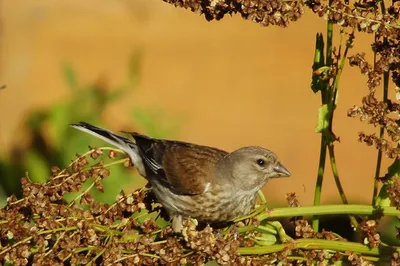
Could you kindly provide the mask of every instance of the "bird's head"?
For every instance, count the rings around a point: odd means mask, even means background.
[[[221,164],[225,172],[228,171],[231,177],[233,177],[234,181],[241,185],[243,189],[248,190],[257,187],[261,188],[270,178],[287,177],[291,175],[289,171],[280,163],[276,155],[272,151],[256,146],[250,146],[248,147],[241,148],[231,153],[221,160]]]

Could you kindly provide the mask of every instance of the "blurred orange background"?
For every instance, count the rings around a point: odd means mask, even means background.
[[[163,109],[172,123],[178,123],[179,131],[176,138],[185,141],[218,147],[229,151],[248,145],[259,145],[273,150],[292,173],[290,178],[270,181],[264,188],[269,201],[280,205],[285,203],[285,192],[296,192],[303,206],[312,204],[319,155],[320,135],[315,133],[320,97],[310,90],[311,72],[316,32],[325,32],[327,22],[308,11],[302,18],[285,29],[274,26],[265,28],[237,16],[227,16],[220,21],[207,22],[203,17],[186,10],[174,7],[160,0],[80,1],[21,0],[1,2],[1,23],[0,36],[1,66],[0,71],[1,83],[8,87],[0,92],[0,153],[5,154],[12,145],[21,141],[19,132],[22,119],[34,109],[62,101],[70,94],[61,73],[62,64],[69,63],[76,69],[80,83],[90,83],[102,77],[112,86],[120,83],[126,76],[126,67],[130,56],[137,50],[142,51],[141,82],[137,89],[106,110],[104,118],[114,131],[133,128],[127,109],[134,106]],[[362,129],[370,133],[377,131],[372,126],[347,117],[347,108],[360,104],[362,96],[367,95],[366,78],[357,70],[346,65],[341,81],[339,103],[335,116],[334,129],[341,142],[336,144],[337,162],[345,191],[351,203],[370,202],[377,151],[358,142],[357,133]],[[323,203],[340,201],[327,163],[323,192]],[[369,52],[373,35],[357,34],[354,47],[349,54],[362,51]],[[387,165],[391,162],[386,158],[383,165]]]

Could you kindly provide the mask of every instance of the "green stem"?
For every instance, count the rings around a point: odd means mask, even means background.
[[[335,182],[336,185],[342,201],[344,204],[348,204],[348,201],[343,188],[341,182],[339,178],[338,170],[337,169],[333,143],[331,143],[328,145],[328,149],[330,158],[330,162]]]
[[[379,181],[378,178],[380,177],[380,173],[382,158],[382,151],[378,150],[377,160],[376,167],[374,182],[373,192],[372,205],[376,205],[377,198],[378,194]],[[383,100],[386,104],[388,100],[388,94],[389,76],[389,72],[385,71],[383,75],[384,79],[383,90]],[[380,6],[382,14],[385,15],[386,13],[385,5],[384,0],[380,1]],[[384,135],[384,128],[380,128],[380,139],[382,139]],[[376,62],[376,52],[374,52],[374,66]],[[383,42],[387,42],[387,38],[385,37]],[[377,41],[376,34],[375,36],[375,41]]]
[[[321,137],[320,156],[318,170],[316,185],[314,195],[314,205],[316,206],[320,205],[323,180],[325,168],[327,143],[327,137],[322,133]],[[333,38],[333,25],[332,21],[328,21],[327,26],[327,35],[326,60],[326,65],[331,67],[332,63]],[[321,90],[321,94],[322,104],[329,104],[329,93],[330,86],[328,81],[326,85],[327,87]],[[315,232],[319,231],[319,217],[314,215],[312,225]]]
[[[316,185],[314,195],[314,205],[316,206],[320,205],[321,193],[322,189],[323,179],[325,169],[326,153],[326,143],[324,134],[321,134],[320,155]],[[319,229],[319,217],[314,215],[312,225],[313,229],[316,233]]]
[[[326,57],[326,62],[327,66],[331,66],[332,64],[332,60],[333,42],[333,22],[329,20],[327,23],[327,44]],[[329,4],[330,6],[332,1],[331,0],[329,2]]]
[[[290,243],[267,246],[243,247],[239,249],[240,255],[256,255],[267,254],[281,251],[288,248],[293,249],[298,249],[321,250],[330,250],[342,252],[351,251],[361,254],[375,256],[379,256],[380,252],[379,247],[371,248],[365,245],[358,243],[342,241],[337,241],[318,239],[298,239]]]
[[[375,206],[377,202],[378,194],[379,181],[380,173],[382,158],[382,151],[378,149],[378,152],[376,168],[374,180],[373,196],[372,203]],[[388,96],[389,76],[389,72],[384,72],[383,79],[383,100],[386,104],[388,101]],[[383,139],[384,133],[384,127],[380,128],[380,139]]]
[[[332,171],[336,185],[342,201],[345,204],[349,204],[340,180],[336,164],[335,154],[334,151],[334,147],[333,143],[330,143],[328,146],[329,153],[330,157],[330,160]],[[350,217],[349,215],[350,221],[351,223],[354,228],[357,228],[358,224],[357,220],[356,220],[355,216],[351,215]]]
[[[332,114],[330,118],[330,131],[332,131],[333,123],[333,117],[336,106],[337,96],[338,98],[338,92],[339,82],[346,62],[347,56],[349,50],[352,45],[354,36],[354,31],[350,36],[346,44],[343,56],[341,56],[340,65],[339,63],[337,75],[334,80],[332,91],[331,100],[331,106]],[[340,195],[341,199],[344,204],[349,204],[342,185],[340,180],[337,168],[333,142],[328,142],[328,148],[329,154],[331,167],[335,182],[337,188]],[[358,223],[354,216],[350,216],[350,221],[353,227],[357,229]],[[340,42],[340,47],[342,47],[343,39],[343,34],[342,32]]]
[[[396,207],[381,207],[377,208],[373,206],[367,205],[346,205],[340,204],[338,205],[309,206],[303,207],[297,207],[295,208],[291,207],[270,209],[265,212],[258,215],[257,218],[260,221],[264,220],[268,218],[289,217],[300,216],[323,215],[338,215],[340,214],[347,215],[351,214],[356,215],[366,215],[389,216],[395,216],[400,215],[400,210],[397,210]]]
[[[374,179],[373,194],[372,201],[372,205],[375,206],[376,204],[377,197],[378,193],[379,181],[380,172],[382,159],[382,151],[380,150],[378,150],[377,160],[376,165],[376,169]],[[380,138],[382,138],[384,134],[384,130],[382,127],[380,130]]]

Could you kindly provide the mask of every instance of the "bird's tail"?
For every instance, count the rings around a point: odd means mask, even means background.
[[[143,164],[136,144],[129,139],[118,135],[110,131],[84,122],[81,122],[76,124],[69,125],[79,130],[87,133],[101,139],[106,142],[120,149],[126,153],[131,159],[133,164],[138,168],[139,172],[143,169],[140,169]]]

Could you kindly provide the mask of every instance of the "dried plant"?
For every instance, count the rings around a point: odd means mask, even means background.
[[[222,228],[214,228],[209,225],[199,230],[193,220],[186,220],[182,234],[173,233],[169,222],[159,215],[159,205],[155,203],[149,189],[145,187],[128,194],[121,191],[112,205],[96,202],[90,194],[93,189],[103,191],[102,180],[110,175],[110,166],[119,164],[130,168],[129,158],[117,158],[120,151],[107,148],[90,148],[90,151],[74,160],[67,169],[52,167],[52,175],[46,183],[33,183],[26,177],[22,178],[23,197],[18,199],[14,196],[9,197],[6,206],[0,210],[0,228],[1,238],[0,261],[3,265],[190,265],[201,265],[212,260],[221,265],[272,265],[279,261],[286,265],[291,265],[295,262],[299,265],[311,265],[312,261],[322,263],[342,260],[345,256],[339,255],[343,248],[348,249],[350,256],[369,261],[372,255],[379,256],[379,249],[348,242],[330,232],[315,233],[305,220],[296,221],[296,236],[300,238],[294,240],[287,235],[279,222],[266,220],[275,216],[294,216],[302,207],[293,207],[269,210],[262,204],[255,208],[250,215]],[[79,193],[74,200],[68,202],[64,200],[66,193]],[[290,193],[290,202],[294,202],[296,197],[294,193]],[[353,251],[356,244],[358,251]],[[364,252],[370,257],[363,257]]]

